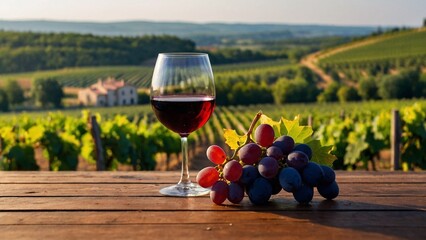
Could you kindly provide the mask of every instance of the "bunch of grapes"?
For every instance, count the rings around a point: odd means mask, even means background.
[[[282,189],[293,194],[296,201],[303,204],[308,204],[313,198],[315,186],[320,195],[327,199],[335,199],[339,193],[339,189],[335,179],[335,173],[332,168],[310,161],[313,154],[312,150],[307,144],[295,143],[292,137],[284,135],[275,139],[275,135],[273,127],[267,124],[259,124],[254,133],[254,140],[250,138],[250,129],[245,143],[236,150],[232,157],[228,158],[225,152],[220,146],[212,145],[206,150],[207,158],[217,166],[213,167],[206,167],[199,172],[196,178],[199,185],[205,188],[211,188],[210,197],[215,204],[221,204],[227,199],[232,203],[237,204],[241,202],[246,194],[252,203],[256,205],[262,205],[267,204],[272,195],[278,194]]]

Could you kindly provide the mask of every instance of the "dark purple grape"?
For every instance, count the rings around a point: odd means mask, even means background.
[[[260,175],[268,179],[274,178],[277,174],[279,169],[279,165],[277,160],[271,157],[265,157],[259,162],[258,167],[258,168]]]
[[[312,187],[315,187],[319,185],[319,184],[322,180],[324,176],[324,173],[322,169],[318,164],[313,162],[309,162],[307,166],[303,169],[302,174],[301,174],[303,182]]]
[[[228,197],[229,187],[227,183],[223,181],[217,181],[212,187],[210,193],[210,198],[214,203],[219,205],[223,203],[227,198]]]
[[[281,193],[282,188],[280,184],[278,176],[279,176],[277,173],[277,176],[269,180],[271,184],[272,188],[272,195],[275,195],[279,193],[280,191]]]
[[[279,179],[281,187],[286,191],[289,192],[293,192],[299,189],[302,185],[302,180],[300,174],[296,169],[291,167],[287,167],[287,168],[282,169],[279,175]]]
[[[313,198],[314,193],[313,188],[313,187],[306,185],[301,185],[303,186],[293,192],[293,197],[294,195],[295,200],[301,204],[308,204]]]
[[[273,144],[275,146],[279,147],[282,151],[284,155],[288,155],[289,153],[293,151],[293,150],[295,143],[292,137],[284,135],[279,137],[278,137]]]
[[[330,167],[324,165],[320,165],[324,173],[324,176],[321,182],[321,184],[325,184],[326,185],[332,183],[336,178],[334,170]]]
[[[229,181],[234,182],[239,180],[242,174],[242,168],[241,164],[237,161],[236,160],[232,160],[228,162],[227,162],[224,167],[223,170],[223,177]]]
[[[245,164],[250,165],[257,163],[260,159],[262,154],[262,150],[260,146],[254,143],[248,143],[241,148],[238,153],[239,159],[245,163]]]
[[[271,146],[274,140],[275,132],[274,134],[274,129],[268,124],[260,124],[256,129],[254,134],[254,138],[255,140],[260,146],[267,147]]]
[[[293,151],[295,152],[291,152],[287,157],[287,161],[286,161],[288,166],[297,169],[298,171],[302,171],[307,165],[309,161],[309,160],[308,156],[304,153],[299,151]]]
[[[299,144],[295,146],[293,151],[299,151],[305,153],[308,157],[310,160],[312,157],[312,149],[306,144]]]
[[[241,202],[243,200],[244,196],[244,190],[243,186],[240,183],[232,182],[229,185],[228,200],[232,203],[237,204]]]
[[[276,159],[277,160],[279,160],[283,158],[284,154],[283,154],[281,149],[279,147],[275,146],[271,146],[267,149],[266,154],[268,157],[272,157]]]
[[[339,193],[339,188],[336,181],[334,181],[329,184],[325,185],[319,184],[321,185],[318,185],[317,189],[320,195],[329,200],[333,199],[337,197]]]
[[[270,183],[267,179],[260,177],[255,180],[248,188],[248,195],[251,202],[256,205],[263,205],[267,204],[272,194],[272,187]]]
[[[255,166],[251,165],[245,165],[244,167],[243,165],[242,175],[240,178],[240,182],[245,185],[247,186],[252,184],[260,175],[257,168]]]

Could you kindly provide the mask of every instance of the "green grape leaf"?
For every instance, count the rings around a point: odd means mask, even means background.
[[[224,135],[225,143],[233,150],[237,149],[240,146],[245,142],[246,138],[246,136],[244,135],[238,135],[235,130],[229,129],[224,129]]]
[[[28,131],[27,137],[28,139],[31,143],[35,143],[41,140],[43,137],[45,133],[45,128],[43,126],[39,125],[31,127]]]
[[[333,147],[334,146],[321,146],[320,140],[312,140],[306,143],[306,144],[310,146],[312,150],[313,154],[311,160],[312,161],[322,165],[332,166],[333,161],[337,159],[336,156],[332,155],[330,152],[332,151]]]
[[[300,126],[299,123],[299,118],[298,116],[293,120],[288,120],[284,118],[280,118],[282,123],[280,129],[280,134],[283,135],[287,135],[292,137],[296,143],[304,143],[309,140],[313,133],[312,127],[310,126]]]

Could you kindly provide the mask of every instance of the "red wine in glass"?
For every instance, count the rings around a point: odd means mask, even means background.
[[[213,74],[208,55],[204,53],[160,53],[157,58],[153,74],[150,91],[150,96],[152,108],[158,120],[166,127],[181,136],[182,155],[182,168],[180,181],[177,184],[160,189],[160,193],[169,196],[191,197],[208,194],[210,190],[203,188],[197,184],[190,181],[189,172],[188,143],[187,137],[193,132],[202,127],[208,120],[212,114],[215,106],[215,87]]]
[[[215,98],[209,96],[185,95],[171,95],[167,96],[152,97],[151,104],[155,114],[160,122],[169,129],[177,133],[182,137],[187,137],[192,132],[200,128],[208,121],[214,109],[215,103]]]

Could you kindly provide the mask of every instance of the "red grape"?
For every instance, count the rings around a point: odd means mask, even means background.
[[[250,165],[257,163],[260,159],[262,153],[262,149],[257,144],[253,143],[248,143],[241,148],[238,153],[239,159],[245,163],[245,164]]]
[[[218,181],[219,177],[219,174],[217,170],[213,167],[207,167],[203,169],[197,174],[196,179],[197,183],[202,187],[206,188],[211,187],[214,183]]]
[[[274,130],[269,124],[261,124],[256,128],[254,136],[256,142],[260,145],[264,147],[268,147],[271,146],[274,140],[275,135]]]
[[[210,194],[210,198],[214,203],[219,205],[221,204],[227,199],[229,191],[229,187],[227,183],[223,181],[216,181],[218,182],[214,183],[211,189]]]
[[[229,181],[234,182],[239,180],[242,174],[242,166],[238,161],[234,160],[230,161],[231,162],[226,163],[223,169],[223,174],[226,180],[227,179]]]
[[[226,154],[225,152],[220,146],[216,145],[212,145],[207,149],[206,154],[208,159],[212,162],[216,164],[223,164],[226,159]]]

